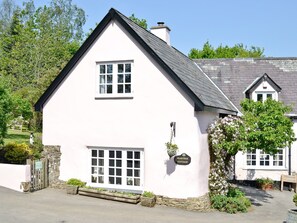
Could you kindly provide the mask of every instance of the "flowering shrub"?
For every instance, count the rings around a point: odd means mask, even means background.
[[[232,157],[236,154],[238,150],[244,146],[244,140],[242,140],[242,136],[243,126],[242,120],[238,117],[226,116],[228,117],[218,119],[212,124],[208,127],[208,135],[210,158],[210,168],[209,183],[210,195],[226,195],[228,191],[229,185],[227,180],[228,178],[228,173],[230,172],[231,168]]]

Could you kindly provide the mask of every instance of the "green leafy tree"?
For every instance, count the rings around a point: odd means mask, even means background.
[[[246,99],[241,102],[245,131],[245,137],[247,142],[246,146],[245,146],[247,150],[251,150],[260,149],[269,154],[273,154],[277,153],[279,148],[284,148],[290,145],[295,139],[293,128],[293,122],[285,114],[291,112],[291,107],[285,105],[281,102],[276,101],[271,99],[268,99],[263,102],[256,102],[252,100]]]
[[[85,20],[85,14],[83,10],[72,3],[72,0],[53,0],[47,5],[36,8],[33,0],[23,3],[22,8],[16,8],[13,12],[8,28],[0,33],[0,76],[3,82],[5,82],[9,89],[16,97],[24,99],[18,107],[27,108],[27,102],[31,103],[31,109],[33,112],[33,106],[36,101],[79,48],[84,38],[83,27]],[[23,117],[40,117],[37,115],[25,114],[23,109]],[[30,123],[40,123],[36,121],[30,120]],[[19,110],[13,113],[19,113]]]
[[[208,127],[208,134],[210,158],[210,163],[209,186],[211,195],[219,194],[224,195],[227,193],[229,186],[227,179],[231,169],[231,162],[233,157],[240,151],[245,152],[260,149],[266,153],[273,155],[277,153],[280,148],[284,148],[290,145],[295,139],[293,128],[293,122],[285,115],[291,111],[291,107],[285,105],[281,102],[269,99],[263,102],[256,102],[252,100],[246,99],[241,102],[243,117],[234,117],[228,116],[217,120]]]
[[[11,98],[7,91],[4,87],[0,85],[0,144],[3,145],[3,140],[7,132],[7,124],[9,120],[9,115],[11,111],[12,107],[12,103]]]
[[[202,59],[211,58],[209,59],[216,58],[247,58],[247,57],[251,58],[255,58],[264,57],[264,49],[259,47],[252,46],[248,48],[242,44],[236,44],[232,47],[220,45],[219,47],[215,49],[208,41],[203,45],[203,50],[195,49],[196,48],[191,49],[189,55],[188,53],[189,58],[194,59]]]
[[[145,19],[140,19],[134,16],[136,15],[132,14],[129,18],[130,19],[137,24],[145,29],[147,29],[147,25],[148,27],[147,22]]]

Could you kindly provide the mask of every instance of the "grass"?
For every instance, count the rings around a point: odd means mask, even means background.
[[[10,143],[14,143],[12,142],[19,143],[24,143],[29,144],[30,134],[30,132],[29,131],[25,131],[9,129],[8,130],[6,137],[4,138],[4,142],[5,144]],[[34,133],[35,137],[38,133]]]

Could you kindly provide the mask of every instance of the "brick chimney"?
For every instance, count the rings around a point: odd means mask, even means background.
[[[169,27],[164,24],[164,22],[158,22],[157,24],[159,25],[151,27],[151,33],[152,33],[158,37],[163,40],[169,45],[170,45],[170,31],[171,31]]]

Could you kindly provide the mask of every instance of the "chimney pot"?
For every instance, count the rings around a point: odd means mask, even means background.
[[[157,22],[157,26],[151,27],[151,33],[152,33],[158,37],[163,40],[169,45],[170,45],[170,28],[167,26],[166,26],[164,22]]]

